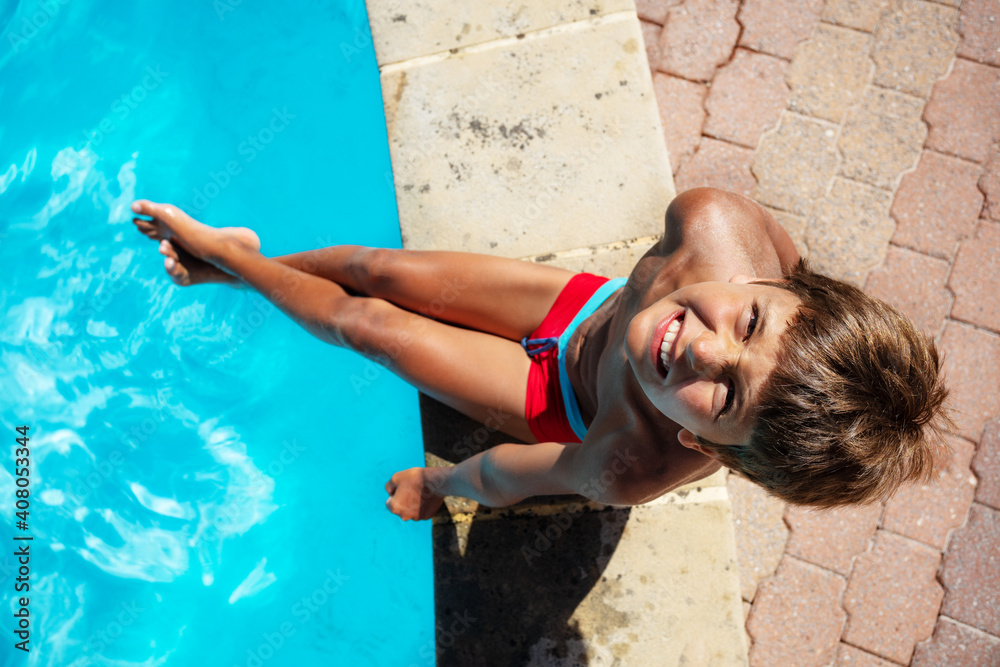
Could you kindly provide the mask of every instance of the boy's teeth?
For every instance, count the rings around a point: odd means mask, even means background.
[[[669,371],[670,365],[668,355],[671,350],[682,322],[676,319],[669,324],[662,340],[660,348],[661,352],[660,356],[665,368]]]

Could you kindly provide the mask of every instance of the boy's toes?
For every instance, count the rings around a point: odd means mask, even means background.
[[[180,261],[179,255],[170,241],[164,239],[160,241],[159,249],[159,253],[176,261]]]
[[[190,276],[187,270],[175,258],[167,256],[164,260],[164,267],[174,283],[181,286],[185,286],[189,284],[190,280]]]

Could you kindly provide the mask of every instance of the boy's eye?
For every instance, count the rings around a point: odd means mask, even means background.
[[[744,341],[748,340],[753,334],[756,328],[759,314],[758,304],[755,301],[752,306],[750,319],[748,323],[747,330]]]
[[[735,394],[735,386],[731,380],[727,382],[728,388],[726,398],[723,407],[718,416],[720,417],[726,413],[732,406]]]

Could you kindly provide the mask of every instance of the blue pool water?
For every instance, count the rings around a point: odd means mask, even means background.
[[[155,244],[134,231],[128,206],[137,197],[178,203],[210,225],[248,225],[260,234],[265,255],[275,255],[340,243],[400,245],[377,72],[362,0],[280,3],[221,0],[195,2],[0,2],[0,311],[0,452],[0,596],[3,612],[0,665],[424,665],[433,663],[433,616],[429,525],[404,524],[384,510],[384,484],[390,473],[421,463],[422,450],[415,392],[385,370],[310,337],[259,295],[217,286],[175,287],[165,275]],[[14,534],[31,536],[31,653],[13,650]],[[30,425],[32,500],[29,531],[14,525],[13,446],[19,424]]]

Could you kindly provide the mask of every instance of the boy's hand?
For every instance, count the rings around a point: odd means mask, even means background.
[[[387,492],[390,496],[386,502],[387,509],[404,520],[423,520],[431,518],[438,510],[443,502],[444,497],[436,492],[427,474],[427,468],[416,467],[395,473],[385,487]]]

